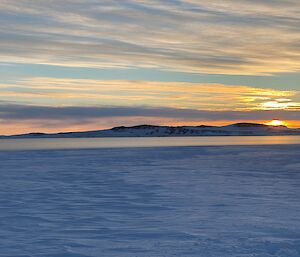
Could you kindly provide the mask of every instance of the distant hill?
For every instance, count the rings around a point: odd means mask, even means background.
[[[104,130],[87,131],[79,132],[66,132],[49,134],[45,133],[32,133],[9,136],[1,136],[1,138],[72,138],[95,137],[161,137],[184,136],[252,136],[275,135],[300,135],[300,129],[291,129],[285,126],[272,126],[254,123],[237,123],[232,125],[222,126],[207,126],[203,125],[199,126],[166,126],[144,125],[140,125],[128,127],[122,126]]]

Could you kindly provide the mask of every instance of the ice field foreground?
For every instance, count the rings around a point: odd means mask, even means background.
[[[0,151],[0,256],[29,257],[83,257],[87,256],[120,257],[188,257],[300,257],[300,145],[271,146],[236,146],[184,147],[72,150],[14,151]]]

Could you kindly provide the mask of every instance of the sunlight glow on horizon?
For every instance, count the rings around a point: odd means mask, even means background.
[[[114,118],[102,119],[90,121],[86,123],[77,123],[73,124],[69,121],[46,121],[48,122],[40,121],[14,121],[10,123],[1,124],[0,131],[0,135],[9,135],[36,132],[48,133],[71,132],[108,129],[119,126],[132,126],[144,124],[167,126],[198,126],[202,125],[221,126],[232,125],[230,124],[237,123],[246,122],[264,124],[274,126],[271,124],[267,124],[271,121],[261,120],[237,120],[231,121],[225,120],[211,121],[207,120],[197,121],[193,121],[179,120],[167,118],[158,118],[131,117],[127,118]],[[299,120],[285,120],[283,125],[284,125],[290,128],[300,128],[300,124]]]
[[[287,126],[287,123],[278,119],[273,119],[273,120],[265,124],[267,125],[274,126],[274,127],[283,126]]]

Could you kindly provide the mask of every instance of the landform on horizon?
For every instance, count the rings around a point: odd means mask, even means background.
[[[194,126],[168,126],[146,125],[139,125],[127,127],[125,126],[114,127],[110,129],[88,131],[76,132],[45,133],[31,133],[8,136],[1,136],[1,138],[73,138],[106,137],[161,137],[184,136],[256,136],[279,135],[300,135],[300,129],[292,129],[282,125],[276,126],[254,123],[236,123],[231,125],[221,126],[210,126],[206,125]]]

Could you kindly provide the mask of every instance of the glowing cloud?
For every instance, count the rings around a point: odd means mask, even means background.
[[[122,81],[108,80],[66,79],[37,77],[25,79],[19,81],[13,85],[4,84],[0,85],[0,97],[3,101],[14,102],[29,102],[36,105],[61,106],[125,106],[142,106],[161,107],[184,108],[219,111],[222,110],[241,110],[278,109],[299,109],[299,103],[294,99],[297,92],[291,91],[268,89],[257,88],[245,86],[236,86],[216,84],[177,82]]]

